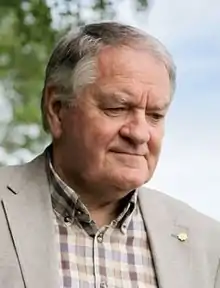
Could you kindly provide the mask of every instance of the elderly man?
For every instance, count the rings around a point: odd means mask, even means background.
[[[0,195],[1,199],[0,216],[1,237],[0,242],[0,288],[36,288],[85,287],[134,288],[138,287],[155,288],[220,288],[219,258],[220,254],[220,226],[215,221],[196,212],[188,206],[161,193],[140,187],[152,177],[158,161],[164,132],[164,123],[172,98],[175,86],[175,66],[170,55],[162,44],[153,37],[132,27],[115,23],[101,23],[84,26],[76,35],[72,31],[62,38],[53,51],[47,67],[42,99],[42,115],[44,128],[51,134],[52,143],[44,153],[29,163],[21,166],[2,168],[0,172]]]

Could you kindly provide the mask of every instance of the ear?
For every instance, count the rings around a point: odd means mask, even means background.
[[[52,86],[48,86],[50,87],[46,87],[44,96],[45,98],[46,115],[49,126],[49,128],[53,138],[56,139],[60,138],[60,137],[62,133],[62,113],[64,108],[60,100],[59,101],[58,93],[56,87]]]

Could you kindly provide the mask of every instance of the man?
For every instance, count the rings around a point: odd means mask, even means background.
[[[131,288],[136,287],[159,288],[220,288],[219,258],[220,254],[220,226],[215,221],[196,212],[188,206],[161,193],[140,187],[151,179],[157,165],[164,133],[164,122],[175,90],[175,67],[171,57],[163,45],[153,37],[132,27],[115,23],[101,23],[84,26],[77,34],[70,32],[62,38],[53,51],[47,67],[42,99],[42,115],[44,128],[52,135],[52,143],[43,154],[27,164],[19,166],[2,168],[0,174],[0,194],[1,198],[0,217],[1,236],[0,255],[0,288],[26,288],[90,287]]]

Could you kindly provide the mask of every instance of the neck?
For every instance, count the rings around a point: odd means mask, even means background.
[[[62,170],[54,161],[53,165],[56,172],[63,181],[79,195],[81,201],[87,208],[89,212],[91,217],[98,227],[102,227],[102,226],[110,224],[111,221],[117,218],[120,213],[125,205],[125,197],[128,193],[112,187],[106,188],[108,187],[98,187],[98,185],[93,185],[92,186],[90,182],[88,186],[85,181],[72,181],[77,177],[66,177]]]
[[[110,224],[113,220],[117,218],[120,212],[121,205],[120,204],[121,201],[116,201],[114,202],[106,203],[97,207],[93,209],[89,208],[87,204],[86,206],[87,206],[90,213],[91,217],[96,224],[99,228],[105,225],[106,225]]]
[[[81,200],[87,208],[93,220],[99,228],[105,225],[109,224],[118,217],[128,203],[130,196],[127,192],[127,197],[125,196],[119,199],[111,199],[107,200],[106,193],[101,197],[95,197],[95,193],[92,193],[90,190],[90,193],[84,193],[87,195],[92,195],[92,201],[87,197],[82,197],[82,192],[81,194],[79,193]],[[113,193],[109,194],[112,195]]]
[[[125,203],[124,198],[124,194],[118,193],[117,192],[106,188],[92,189],[92,187],[81,187],[74,185],[69,185],[79,196],[82,202],[87,208],[89,212],[91,217],[98,227],[102,227],[102,226],[110,224],[112,220],[116,219],[122,210],[123,208],[123,204]]]

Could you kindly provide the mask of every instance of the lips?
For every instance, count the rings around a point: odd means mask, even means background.
[[[123,152],[116,152],[116,153],[124,155],[135,156],[143,156],[145,155],[135,153]]]
[[[117,149],[112,149],[111,152],[118,153],[118,154],[122,154],[134,156],[146,156],[147,154],[147,152],[143,153],[144,152],[141,152],[137,151],[139,152],[129,151],[125,151]]]

